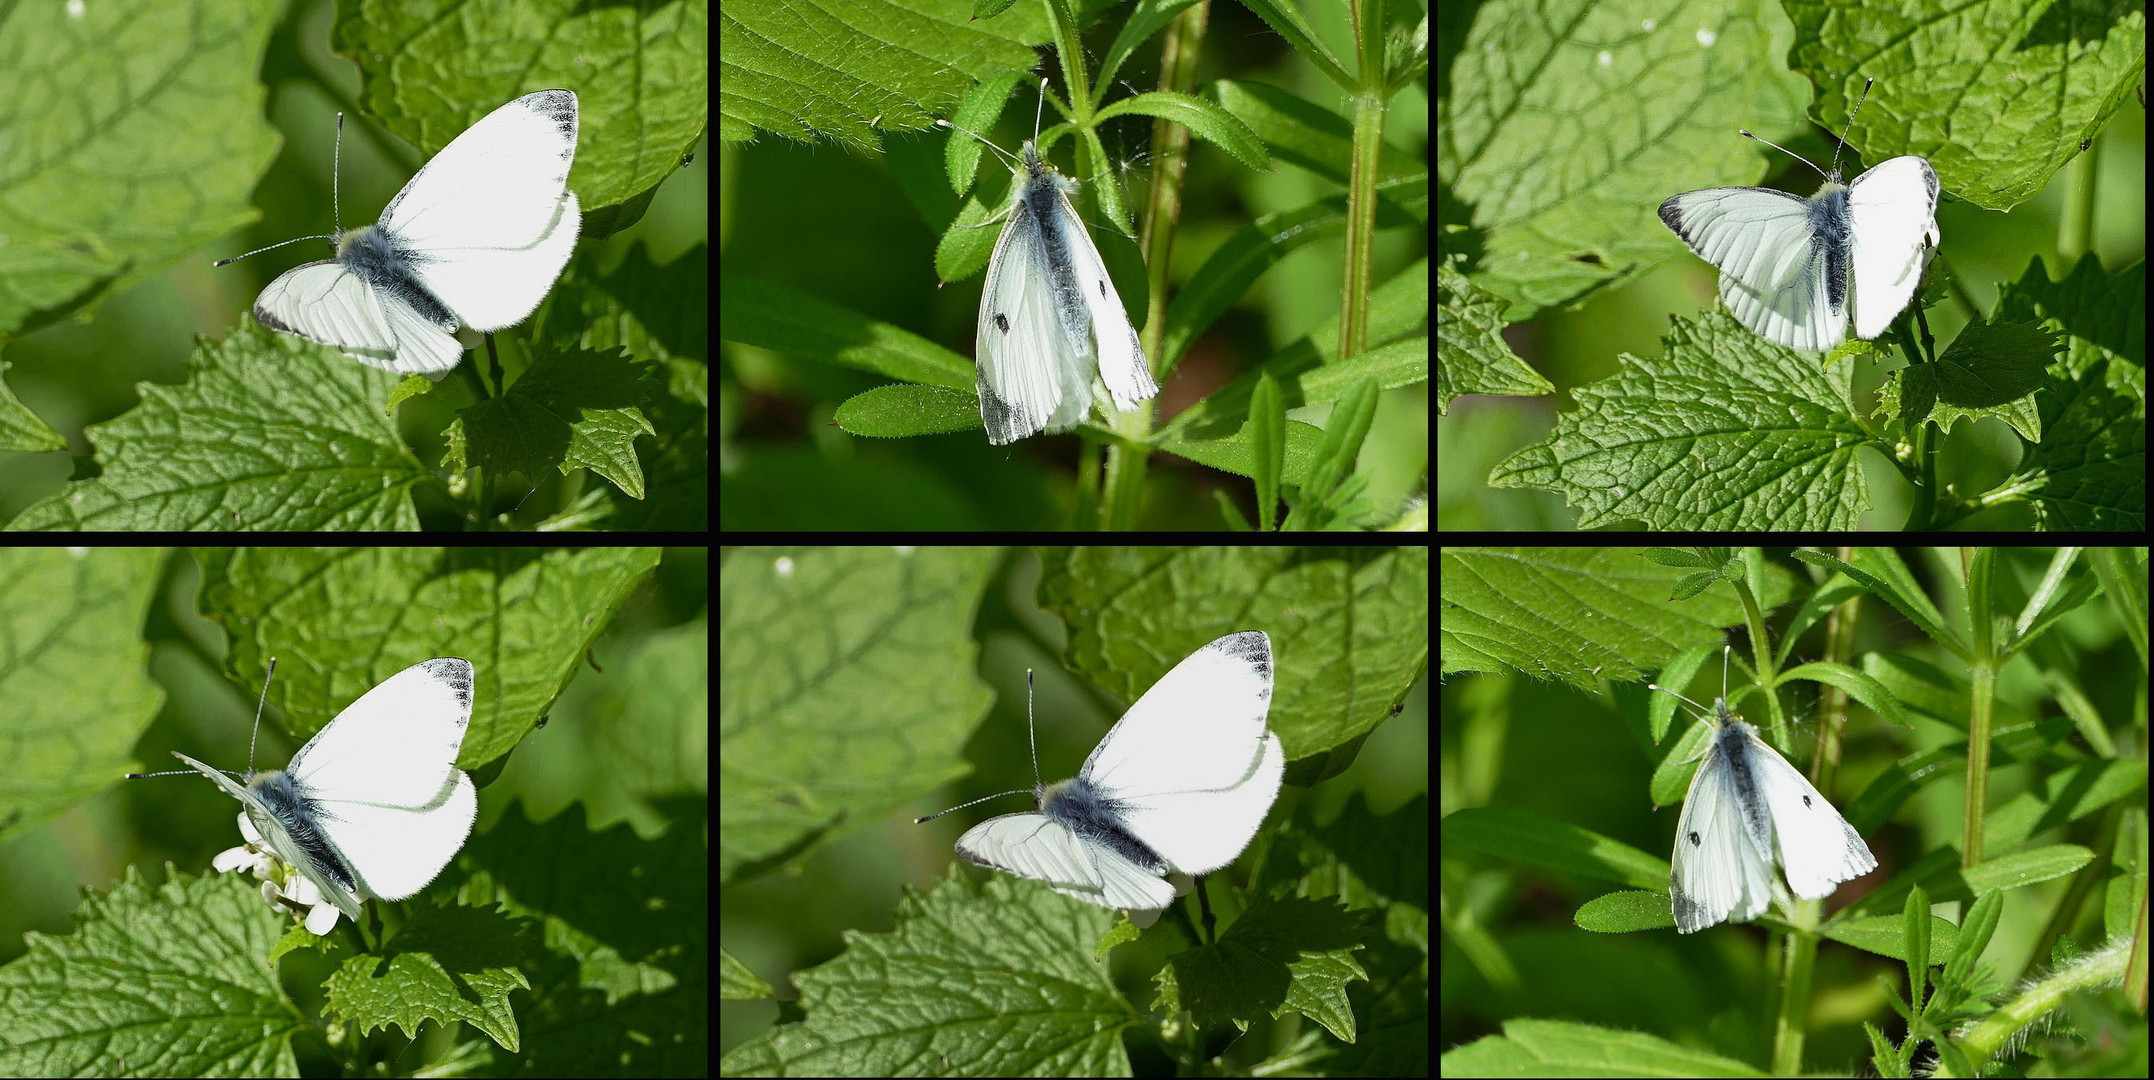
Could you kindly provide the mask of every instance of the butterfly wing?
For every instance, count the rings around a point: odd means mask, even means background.
[[[1180,662],[1140,697],[1091,754],[1079,775],[1115,805],[1124,828],[1180,871],[1192,875],[1209,873],[1233,862],[1250,841],[1276,797],[1285,768],[1282,744],[1265,725],[1272,688],[1272,655],[1267,634],[1249,630],[1216,639]]]
[[[1774,851],[1792,893],[1802,899],[1819,899],[1831,894],[1840,884],[1876,869],[1875,857],[1857,832],[1802,773],[1754,734],[1744,733],[1751,746],[1751,775],[1771,822]]]
[[[340,262],[327,261],[302,265],[279,276],[260,294],[253,311],[260,324],[331,346],[364,363],[400,373],[436,374],[454,368],[464,350],[453,334],[456,322],[449,320],[445,326],[428,320],[414,307],[383,292]]]
[[[447,785],[471,717],[474,673],[471,663],[460,658],[437,658],[403,669],[353,701],[294,755],[287,770],[310,788],[336,793],[363,793],[369,801],[385,805],[417,806],[431,802]]]
[[[1719,297],[1740,323],[1772,342],[1799,349],[1821,350],[1839,342],[1845,335],[1845,266],[1832,256],[1830,234],[1821,234],[1819,202],[1769,188],[1729,187],[1688,192],[1667,199],[1658,210],[1662,221],[1699,255],[1720,269]]]
[[[476,812],[476,792],[468,776],[454,767],[472,710],[473,670],[468,660],[439,657],[402,670],[355,700],[296,754],[287,770],[316,816],[321,832],[333,843],[369,894],[393,900],[412,895],[432,880],[467,840]]]
[[[1066,238],[1056,219],[1068,205],[1058,185],[1063,182],[1033,154],[1025,158],[1004,226],[991,255],[976,327],[976,390],[989,443],[1001,446],[1042,431],[1063,431],[1083,421],[1091,406],[1091,380],[1097,363],[1083,328],[1064,321],[1055,272],[1049,260],[1050,241],[1061,245]]]
[[[1138,337],[1097,248],[1068,197],[1067,190],[1056,189],[1060,215],[1049,225],[1060,234],[1057,244],[1066,251],[1074,287],[1080,295],[1088,317],[1099,377],[1116,409],[1127,412],[1156,395],[1159,389],[1151,374]]]
[[[1102,907],[1156,912],[1172,902],[1175,888],[1157,873],[1146,870],[1105,844],[1089,842],[1044,813],[1026,812],[999,816],[978,824],[961,836],[954,848],[959,856],[971,862],[1042,882],[1059,892]]]
[[[529,94],[501,106],[458,135],[415,175],[385,209],[378,225],[403,249],[412,252],[411,270],[420,282],[465,324],[479,331],[498,330],[527,318],[550,289],[573,250],[580,226],[580,205],[565,183],[575,155],[579,107],[573,91],[554,89]]]
[[[1856,336],[1867,340],[1879,336],[1906,306],[1918,286],[1929,257],[1941,239],[1934,217],[1940,186],[1932,165],[1919,156],[1901,156],[1885,161],[1861,175],[1850,185],[1849,201],[1852,224],[1852,307]]]
[[[390,900],[399,900],[419,892],[438,875],[469,837],[476,813],[476,792],[471,779],[461,771],[454,771],[435,797],[420,805],[386,805],[351,799],[319,799],[313,804],[322,829],[344,856],[364,894]]]
[[[1745,820],[1730,755],[1750,757],[1737,726],[1729,723],[1718,730],[1686,793],[1671,864],[1670,897],[1678,932],[1691,933],[1731,919],[1746,921],[1764,912],[1772,898],[1772,869],[1758,840]]]

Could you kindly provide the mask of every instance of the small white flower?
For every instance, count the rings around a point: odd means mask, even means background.
[[[306,912],[305,925],[310,932],[322,937],[333,929],[340,912],[315,883],[276,856],[245,812],[236,816],[246,845],[221,852],[213,859],[212,866],[222,872],[248,870],[263,881],[263,894],[266,901],[281,907],[292,907]]]

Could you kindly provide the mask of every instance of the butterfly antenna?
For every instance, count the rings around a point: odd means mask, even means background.
[[[273,674],[276,661],[273,656],[269,661],[261,702],[258,702],[258,709],[255,727],[255,734],[250,743],[250,758],[248,776],[252,775],[252,768],[255,750],[254,741],[258,739],[259,724],[269,682],[269,676]],[[189,775],[194,770],[173,770],[153,773],[129,773],[124,775],[129,779],[157,777],[175,775]],[[231,770],[219,770],[237,776]]]
[[[1034,708],[1034,671],[1028,668],[1027,678],[1028,734],[1030,739],[1035,775],[1036,787],[1043,784],[1037,763],[1036,726],[1033,716]]]
[[[1705,706],[1672,689],[1653,683],[1648,683],[1648,689],[1670,694],[1699,711],[1698,721],[1705,722],[1712,711]],[[1726,697],[1729,658],[1732,652],[1732,645],[1724,645],[1723,693],[1720,700],[1724,704]]]
[[[1851,111],[1846,125],[1840,138],[1840,148],[1836,149],[1833,164],[1833,175],[1837,175],[1837,162],[1840,150],[1845,148],[1847,135],[1851,132],[1852,121],[1866,98],[1868,91],[1874,83],[1874,77],[1866,81],[1865,87],[1855,106]]]
[[[1678,692],[1669,688],[1653,683],[1648,683],[1648,689],[1670,694],[1700,712],[1694,717],[1701,722],[1707,721],[1707,712],[1706,707]]]
[[[1806,158],[1758,136],[1746,129],[1739,129],[1739,134],[1746,137],[1777,149],[1802,162],[1817,171],[1829,181],[1835,181],[1834,175],[1821,170]]]
[[[221,267],[262,252],[304,241],[318,239],[328,239],[335,241],[342,235],[340,207],[340,179],[341,133],[343,125],[343,112],[338,112],[337,117],[337,132],[333,154],[333,219],[336,229],[332,234],[297,237],[235,256],[213,262],[213,268]]]
[[[1017,162],[1021,160],[982,135],[969,129],[951,122],[945,119],[937,119],[934,126],[940,127],[960,132],[974,138],[992,150],[1013,162]]]
[[[915,819],[915,824],[923,823],[952,812],[1011,794],[1034,794],[1036,797],[1042,788],[1037,764],[1036,731],[1032,731],[1033,691],[1033,670],[1027,669],[1028,700],[1028,730],[1031,734],[1032,749],[1036,786],[1030,791],[1013,790],[995,794],[971,801],[936,813]]]
[[[1739,134],[1777,149],[1802,162],[1821,174],[1828,182],[1839,183],[1838,160],[1840,150],[1846,147],[1846,133],[1851,130],[1852,122],[1862,103],[1866,98],[1868,90],[1874,83],[1873,77],[1867,83],[1855,107],[1850,113],[1847,127],[1840,138],[1840,146],[1836,148],[1831,171],[1820,169],[1806,158],[1758,136],[1746,129],[1739,129]]]
[[[341,236],[341,206],[340,187],[341,169],[340,165],[341,147],[341,137],[344,115],[341,111],[337,113],[336,124],[337,128],[333,152],[333,175],[332,182],[333,220],[337,235]]]
[[[254,727],[254,733],[251,737],[248,775],[252,777],[256,745],[258,738],[260,722],[266,702],[266,696],[274,670],[277,658],[271,657],[268,662],[264,685],[258,704],[258,709]]]

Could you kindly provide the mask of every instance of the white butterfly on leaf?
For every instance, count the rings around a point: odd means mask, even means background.
[[[250,868],[281,883],[278,894],[312,910],[306,924],[316,934],[327,934],[340,912],[357,921],[364,899],[404,900],[429,884],[463,845],[476,817],[476,791],[468,775],[455,767],[472,711],[474,669],[466,659],[440,657],[405,668],[352,702],[298,751],[284,770],[249,772],[244,787],[219,770],[178,752],[173,754],[244,804],[240,822],[246,846],[221,853],[212,865],[222,871]],[[279,863],[303,879],[294,882]]]
[[[1040,810],[999,816],[975,826],[960,837],[955,851],[968,861],[1046,883],[1055,891],[1101,907],[1127,909],[1135,924],[1147,927],[1178,893],[1168,874],[1195,876],[1212,873],[1234,862],[1253,837],[1278,794],[1285,763],[1281,741],[1265,725],[1272,688],[1272,654],[1266,633],[1246,630],[1216,639],[1175,666],[1134,703],[1091,753],[1075,779],[1033,789]]]
[[[565,184],[574,158],[578,126],[578,98],[568,89],[551,89],[525,95],[499,107],[453,139],[411,179],[387,206],[376,224],[335,235],[337,258],[296,267],[270,282],[253,307],[261,325],[336,347],[352,358],[391,371],[439,377],[458,364],[464,348],[454,335],[459,324],[487,333],[521,322],[532,313],[554,284],[573,250],[581,223],[578,200]]]
[[[1726,702],[1724,653],[1724,692],[1703,720],[1713,728],[1708,747],[1686,793],[1671,860],[1670,901],[1678,933],[1692,933],[1728,920],[1749,921],[1766,911],[1777,889],[1776,864],[1785,876],[1787,891],[1804,900],[1822,899],[1836,891],[1838,885],[1873,871],[1878,863],[1862,838],[1807,778],[1729,709]],[[1703,709],[1674,691],[1650,685]]]
[[[1717,295],[1737,320],[1770,342],[1801,350],[1824,351],[1844,341],[1850,328],[1865,341],[1881,335],[1909,303],[1941,238],[1935,216],[1940,184],[1929,161],[1917,156],[1899,156],[1879,164],[1842,187],[1836,155],[1823,187],[1809,199],[1765,187],[1712,188],[1675,195],[1660,204],[1659,215],[1666,226],[1721,272]]]
[[[1096,402],[1117,412],[1132,411],[1159,392],[1139,340],[1098,249],[1070,200],[1079,187],[1042,159],[1037,148],[1038,113],[1034,140],[1025,141],[1020,155],[1012,155],[978,134],[941,119],[937,124],[972,136],[1015,163],[1005,225],[992,251],[976,325],[976,389],[990,445],[1005,445],[1041,432],[1067,431],[1093,414]]]

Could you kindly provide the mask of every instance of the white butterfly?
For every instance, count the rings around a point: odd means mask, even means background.
[[[1940,185],[1931,164],[1919,156],[1898,156],[1876,166],[1842,187],[1836,155],[1822,188],[1809,199],[1765,187],[1711,188],[1672,196],[1658,208],[1662,221],[1701,256],[1721,269],[1718,296],[1737,320],[1771,342],[1796,349],[1825,351],[1844,340],[1851,324],[1857,337],[1867,340],[1881,335],[1909,302],[1940,239],[1935,217]]]
[[[1147,926],[1177,895],[1166,874],[1205,875],[1231,864],[1249,843],[1276,797],[1285,766],[1281,742],[1265,725],[1272,687],[1272,659],[1268,636],[1259,630],[1222,636],[1183,660],[1136,701],[1093,751],[1075,779],[1034,789],[1040,810],[994,817],[963,834],[955,849],[965,860],[1047,883],[1056,891],[1102,907],[1130,909],[1132,921]]]
[[[269,283],[253,307],[260,324],[339,348],[354,359],[392,371],[438,376],[458,364],[464,348],[454,335],[459,323],[484,333],[505,328],[528,317],[551,288],[572,252],[580,226],[580,205],[566,184],[576,145],[578,102],[572,90],[556,89],[527,94],[496,109],[456,137],[419,171],[387,206],[376,224],[336,235],[337,258],[294,268]]]
[[[967,133],[1017,163],[1006,222],[991,256],[976,327],[976,391],[990,444],[1003,445],[1044,431],[1059,432],[1077,425],[1091,414],[1097,391],[1118,411],[1130,411],[1159,392],[1141,345],[1096,246],[1069,199],[1079,186],[1041,159],[1034,140],[1024,142],[1021,158],[946,120],[937,124]]]
[[[1874,870],[1878,864],[1862,838],[1807,778],[1728,709],[1724,692],[1705,719],[1714,726],[1712,740],[1686,794],[1671,861],[1670,898],[1678,933],[1691,933],[1728,920],[1747,921],[1764,912],[1774,896],[1776,863],[1785,876],[1788,891],[1805,900],[1822,899],[1841,884]]]
[[[295,754],[285,770],[250,774],[244,787],[220,771],[177,751],[173,755],[208,777],[243,804],[243,819],[277,857],[300,872],[334,906],[322,923],[310,915],[308,927],[325,934],[338,910],[357,921],[364,898],[404,899],[431,883],[465,842],[476,816],[476,793],[469,776],[454,767],[472,712],[473,667],[466,659],[440,658],[416,664],[380,683],[342,711]]]

